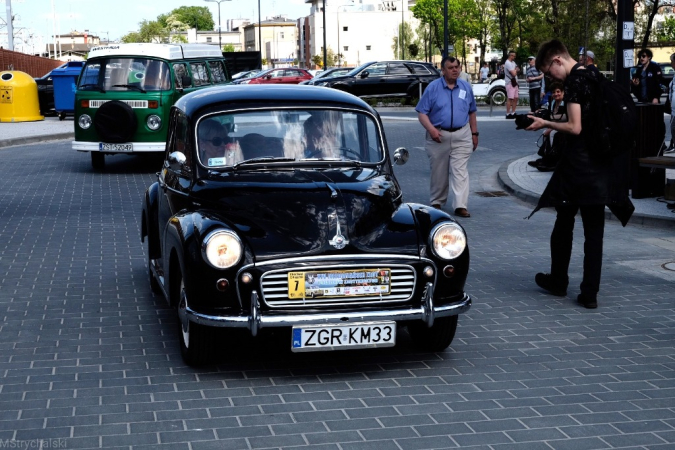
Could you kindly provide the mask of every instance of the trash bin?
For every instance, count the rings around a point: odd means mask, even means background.
[[[67,113],[74,113],[75,92],[76,88],[77,80],[85,63],[81,61],[71,61],[64,66],[51,71],[54,87],[54,98],[55,110],[58,114],[61,121],[64,119]]]
[[[0,74],[0,122],[16,122],[37,121],[44,120],[44,117],[40,115],[37,85],[34,79],[26,73],[18,71],[2,71]]]
[[[657,104],[637,103],[636,145],[631,153],[630,164],[630,182],[631,196],[636,199],[660,196],[664,194],[665,176],[665,170],[646,167],[640,167],[639,158],[658,156],[664,143],[665,131],[663,104]]]

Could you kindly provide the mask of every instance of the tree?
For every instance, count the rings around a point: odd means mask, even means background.
[[[233,44],[225,44],[223,47],[222,51],[225,52],[234,52],[235,50],[235,48]]]
[[[414,45],[417,39],[411,26],[409,22],[405,22],[398,25],[397,35],[393,37],[392,49],[396,58],[399,59],[405,59],[401,51],[399,43],[399,38],[401,35],[401,31],[403,28],[403,41],[406,51],[405,53],[408,58],[406,59],[414,59],[411,54],[409,50],[410,45]]]
[[[675,17],[666,17],[664,22],[662,28],[656,31],[657,40],[662,41],[671,41],[675,40]]]
[[[132,32],[122,37],[122,42],[127,43],[137,42],[140,43],[149,43],[153,42],[160,43],[165,43],[169,41],[169,30],[162,24],[158,21],[150,21],[144,20],[139,24],[140,28],[138,32]]]
[[[174,9],[168,14],[161,14],[157,19],[162,22],[166,23],[167,17],[174,16],[181,22],[185,24],[190,28],[195,28],[198,30],[214,30],[214,21],[211,13],[208,7],[190,6],[183,6]]]

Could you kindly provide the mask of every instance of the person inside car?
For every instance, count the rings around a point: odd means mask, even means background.
[[[208,119],[203,121],[199,125],[198,132],[200,155],[202,163],[209,166],[231,165],[243,159],[239,145],[230,138],[226,129],[217,119]]]

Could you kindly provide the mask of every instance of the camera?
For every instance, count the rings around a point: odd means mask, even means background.
[[[528,117],[529,114],[516,114],[515,117],[516,129],[524,129],[530,126],[534,121]],[[540,118],[546,120],[551,120],[550,112],[546,109],[541,109],[530,114]]]

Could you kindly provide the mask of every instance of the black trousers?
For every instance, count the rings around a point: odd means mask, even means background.
[[[604,211],[604,205],[566,205],[556,207],[557,216],[550,240],[551,256],[551,272],[552,278],[562,285],[568,285],[568,270],[571,257],[573,238],[573,232],[576,214],[580,210],[584,233],[584,247],[583,278],[580,287],[582,294],[591,297],[595,297],[599,290],[601,274],[605,216]]]
[[[541,88],[538,88],[534,89],[529,89],[529,100],[531,112],[533,112],[539,109],[541,96]]]

